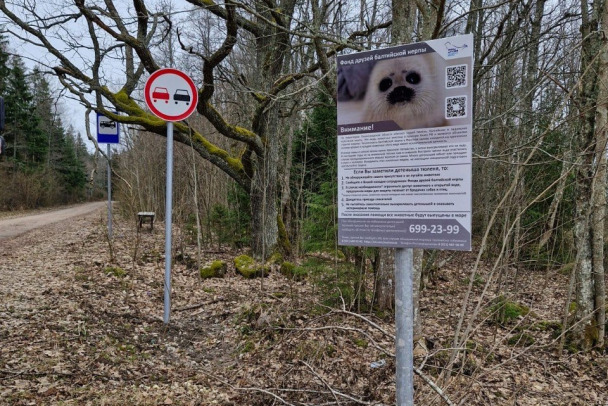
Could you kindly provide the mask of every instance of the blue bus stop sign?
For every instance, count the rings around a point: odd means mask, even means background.
[[[120,130],[118,122],[112,120],[101,113],[97,113],[97,143],[115,144],[119,144],[119,134]]]

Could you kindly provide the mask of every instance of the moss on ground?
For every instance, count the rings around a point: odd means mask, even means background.
[[[530,313],[529,307],[509,300],[502,295],[495,299],[493,304],[490,309],[493,315],[492,319],[496,324],[504,325],[520,317],[526,316]]]
[[[227,265],[224,261],[216,260],[207,265],[200,268],[199,273],[200,277],[204,279],[211,278],[222,278],[226,273],[227,269]]]
[[[234,264],[237,272],[246,278],[250,279],[256,277],[267,276],[270,271],[270,266],[256,262],[253,258],[247,255],[242,255],[234,258]]]
[[[104,269],[104,271],[106,274],[114,276],[118,278],[122,278],[126,277],[127,273],[124,269],[117,266],[109,266]]]

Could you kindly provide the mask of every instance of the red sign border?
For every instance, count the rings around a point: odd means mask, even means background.
[[[162,68],[152,73],[146,82],[144,90],[145,102],[149,109],[158,117],[166,121],[180,121],[185,119],[191,115],[197,107],[198,101],[198,91],[192,79],[188,75],[181,71],[173,68]],[[172,74],[180,77],[186,81],[192,92],[193,96],[192,104],[187,111],[182,114],[177,116],[173,116],[167,115],[161,112],[153,105],[150,94],[150,90],[154,81],[160,76],[166,74]]]

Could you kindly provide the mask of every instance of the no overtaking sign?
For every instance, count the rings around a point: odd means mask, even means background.
[[[146,82],[144,91],[146,104],[153,114],[167,122],[167,153],[165,227],[165,274],[164,297],[164,313],[163,320],[165,324],[169,324],[171,303],[171,284],[172,206],[173,149],[173,122],[183,120],[190,116],[196,108],[198,101],[198,95],[197,90],[191,78],[181,71],[170,68],[165,68],[154,72]]]
[[[153,114],[166,121],[180,121],[185,119],[191,115],[194,111],[198,102],[198,93],[193,81],[188,75],[176,69],[168,68],[164,68],[154,72],[146,82],[144,91],[146,104]]]

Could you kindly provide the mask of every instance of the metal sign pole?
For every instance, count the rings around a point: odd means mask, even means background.
[[[111,147],[109,143],[107,145],[107,184],[108,206],[107,208],[108,212],[108,233],[109,239],[112,239],[112,212],[111,179],[111,162],[110,164],[111,156]]]
[[[170,68],[161,68],[152,73],[146,82],[144,88],[144,96],[146,104],[152,113],[167,123],[167,153],[165,233],[165,275],[164,298],[164,323],[168,325],[170,317],[171,271],[172,251],[171,242],[172,220],[172,182],[173,160],[173,137],[174,127],[173,122],[183,120],[190,116],[196,109],[198,102],[198,90],[191,78],[181,71]],[[170,99],[174,102],[169,103]]]
[[[413,316],[413,248],[397,248],[395,254],[395,312],[396,334],[396,401],[397,406],[414,406],[413,367],[413,327],[414,323]]]
[[[172,248],[171,243],[172,231],[172,183],[173,161],[173,122],[167,122],[167,152],[166,187],[166,202],[165,225],[165,276],[164,299],[164,323],[168,325],[170,317],[170,309],[171,277],[171,270]]]

